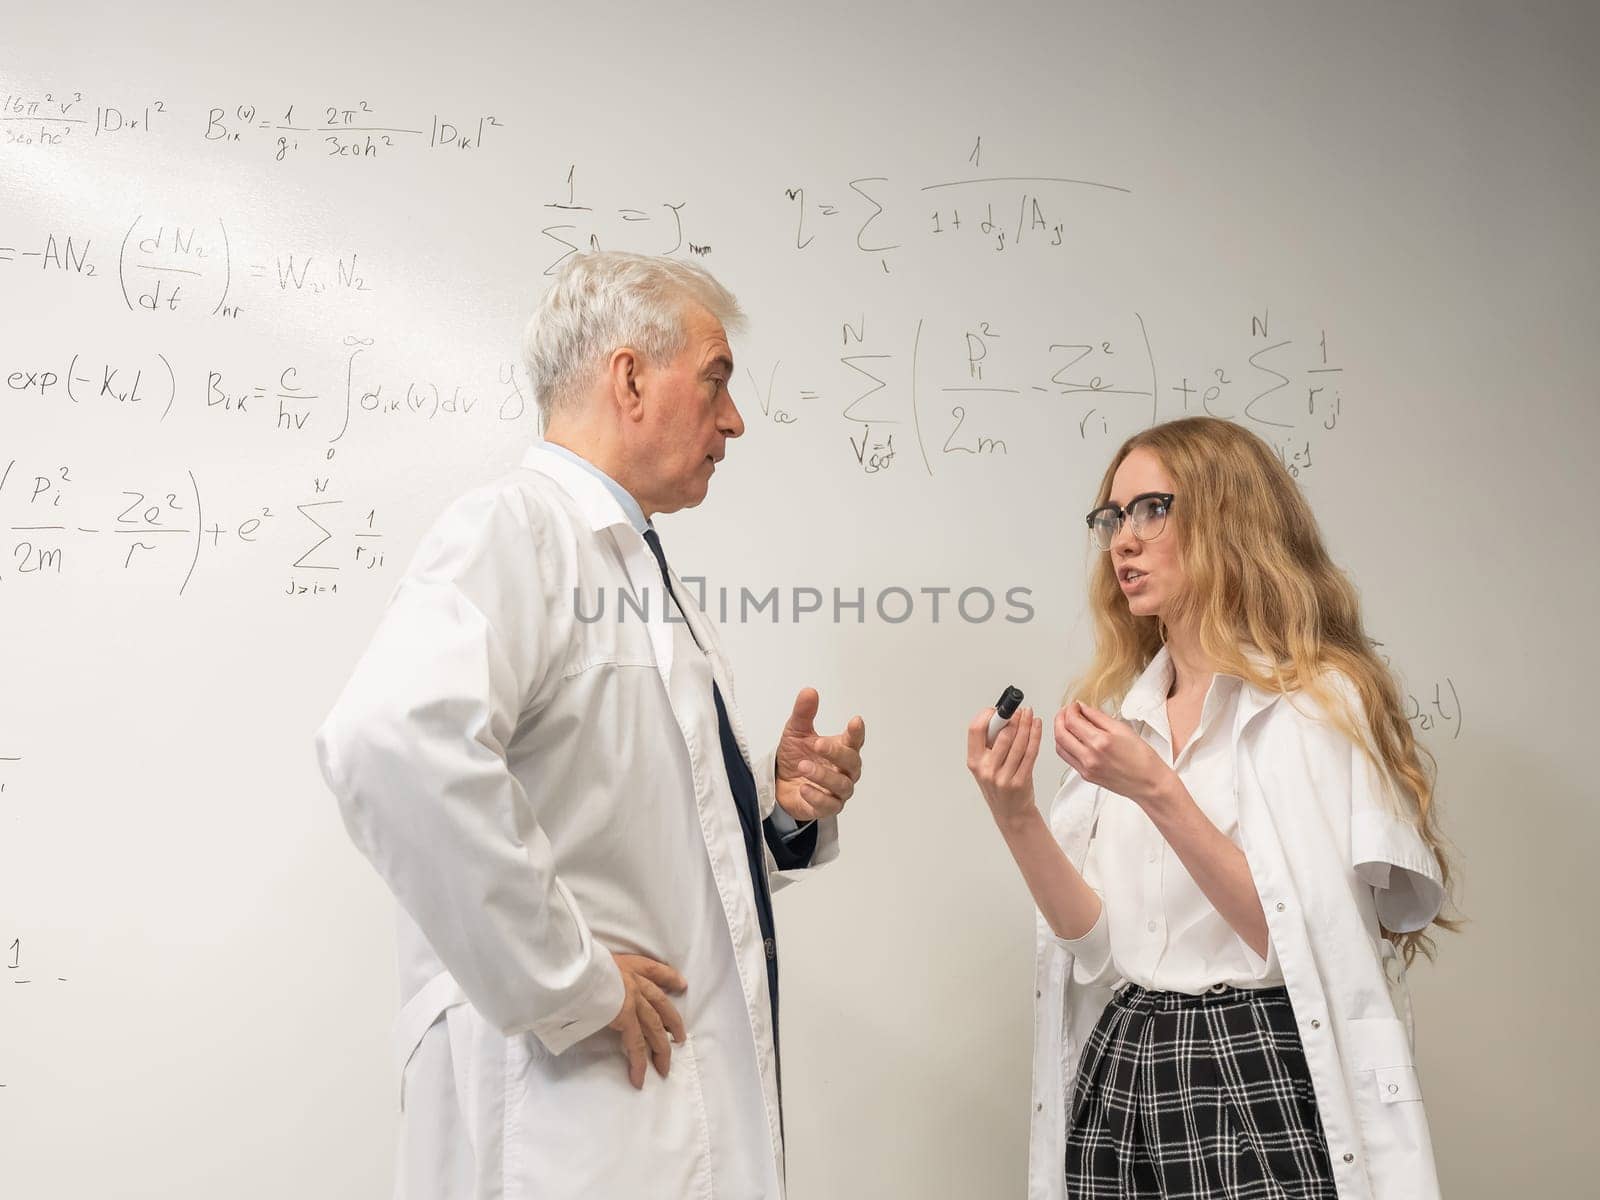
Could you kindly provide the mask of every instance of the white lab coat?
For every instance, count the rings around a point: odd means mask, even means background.
[[[1274,950],[1293,1004],[1326,1136],[1340,1200],[1437,1200],[1439,1190],[1413,1054],[1409,1003],[1399,959],[1379,933],[1379,921],[1400,932],[1423,928],[1438,911],[1444,896],[1437,859],[1399,809],[1390,785],[1357,746],[1319,715],[1307,697],[1272,694],[1247,684],[1242,691],[1232,733],[1241,842],[1262,901]],[[1083,1048],[1115,986],[1082,986],[1073,979],[1072,956],[1039,916],[1037,923],[1033,1092],[1028,1193],[1031,1200],[1062,1200],[1070,1103]],[[1102,804],[1130,803],[1070,772],[1049,808],[1051,828],[1070,860],[1081,869]],[[1333,684],[1353,701],[1354,690],[1337,674]]]
[[[783,1150],[764,950],[738,816],[723,765],[711,681],[717,679],[742,751],[750,757],[731,678],[691,591],[674,581],[704,655],[679,619],[665,620],[658,565],[612,494],[583,468],[535,445],[512,475],[455,502],[425,537],[346,688],[316,737],[319,760],[353,839],[399,900],[402,1009],[396,1026],[395,1063],[403,1117],[397,1194],[405,1200],[588,1200],[613,1197],[782,1197]],[[689,984],[676,1003],[689,1031],[664,1081],[650,1070],[642,1093],[630,1087],[617,1036],[605,1031],[624,995],[610,951],[639,953],[676,966]],[[764,817],[774,806],[772,755],[753,763]],[[837,856],[837,823],[823,821],[812,869]],[[618,590],[648,606],[649,619],[617,614]],[[779,872],[767,855],[773,887],[802,872]],[[604,619],[592,618],[604,590]]]

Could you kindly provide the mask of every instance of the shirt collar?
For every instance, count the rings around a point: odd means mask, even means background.
[[[1120,707],[1121,716],[1125,719],[1142,721],[1164,732],[1166,728],[1165,705],[1173,684],[1175,670],[1167,647],[1163,645],[1140,676],[1130,688]],[[1204,711],[1223,698],[1227,689],[1242,685],[1243,681],[1236,676],[1217,674],[1208,690],[1203,711],[1202,725],[1209,714]]]
[[[640,535],[650,526],[637,500],[600,468],[567,448],[551,442],[540,440],[529,446],[521,465],[549,474],[565,485],[588,517],[594,530],[621,523],[621,517]]]

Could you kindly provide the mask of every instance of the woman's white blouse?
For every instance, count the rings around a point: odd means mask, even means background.
[[[1108,795],[1089,845],[1083,877],[1102,900],[1102,911],[1094,927],[1079,939],[1058,939],[1074,956],[1074,976],[1081,985],[1125,980],[1150,989],[1196,994],[1218,985],[1248,988],[1281,986],[1283,978],[1269,944],[1266,960],[1255,953],[1213,906],[1148,816],[1130,799]],[[1240,840],[1231,738],[1242,681],[1232,676],[1214,675],[1204,700],[1199,724],[1174,761],[1166,700],[1174,676],[1170,658],[1161,654],[1130,691],[1122,707],[1123,716],[1139,721],[1142,737],[1178,775],[1207,818],[1236,845]]]

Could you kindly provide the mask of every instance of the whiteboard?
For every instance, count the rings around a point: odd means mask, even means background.
[[[390,898],[346,840],[309,742],[424,528],[450,499],[512,465],[537,427],[518,337],[546,273],[575,246],[682,255],[717,273],[750,312],[734,389],[747,421],[703,506],[662,521],[676,567],[701,578],[738,676],[748,728],[775,736],[800,686],[819,687],[825,726],[867,718],[866,776],[844,819],[840,862],[781,898],[790,1191],[809,1198],[1020,1196],[1030,1100],[1031,905],[963,767],[964,724],[1011,682],[1047,709],[1087,658],[1082,515],[1114,446],[1149,421],[1206,411],[1244,422],[1271,442],[1305,488],[1439,763],[1441,812],[1460,853],[1465,931],[1413,975],[1422,1071],[1447,1195],[1573,1194],[1595,1057],[1585,884],[1598,827],[1585,724],[1597,575],[1589,484],[1597,435],[1597,19],[1586,4],[661,6],[281,4],[214,11],[158,1],[8,13],[0,67],[0,1188],[8,1197],[384,1197],[391,1183],[397,1107],[386,1038],[396,1005]],[[1047,754],[1036,785],[1050,795],[1061,766]],[[742,594],[780,602],[741,614]]]

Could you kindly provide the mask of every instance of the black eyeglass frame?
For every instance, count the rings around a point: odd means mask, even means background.
[[[1103,505],[1086,514],[1085,521],[1093,544],[1099,549],[1110,551],[1110,545],[1101,547],[1095,533],[1095,521],[1103,514],[1115,514],[1117,519],[1117,533],[1120,533],[1123,524],[1130,519],[1132,509],[1142,501],[1151,500],[1159,501],[1162,507],[1170,511],[1175,497],[1173,493],[1148,492],[1137,495],[1131,499],[1126,507],[1110,504]],[[1163,517],[1162,530],[1149,538],[1142,537],[1135,529],[1133,535],[1141,541],[1151,541],[1160,537],[1166,526]],[[1116,538],[1116,533],[1112,534],[1112,541]]]

